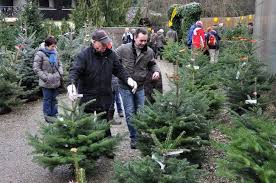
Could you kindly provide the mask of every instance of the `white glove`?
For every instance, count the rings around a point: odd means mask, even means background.
[[[137,85],[136,81],[133,80],[133,79],[129,77],[127,81],[127,83],[132,89],[132,93],[134,94],[135,93],[137,89]]]
[[[67,86],[67,92],[68,96],[71,101],[75,101],[78,97],[78,94],[76,88],[74,84],[70,84],[72,85]]]

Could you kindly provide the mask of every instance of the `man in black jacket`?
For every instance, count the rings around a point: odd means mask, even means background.
[[[111,40],[108,36],[104,30],[96,30],[92,35],[92,45],[88,48],[85,49],[77,55],[71,68],[69,72],[69,78],[72,83],[67,88],[69,99],[73,101],[77,99],[78,93],[83,95],[80,101],[81,104],[87,102],[96,98],[96,102],[95,102],[85,107],[85,112],[90,113],[94,113],[95,111],[98,113],[102,112],[106,112],[103,117],[109,121],[108,116],[108,111],[113,101],[111,82],[112,80],[112,73],[121,80],[131,88],[134,93],[137,88],[137,84],[130,76],[125,70],[119,61],[116,55],[112,49],[112,44]],[[107,133],[108,136],[112,136],[111,135],[110,129]]]

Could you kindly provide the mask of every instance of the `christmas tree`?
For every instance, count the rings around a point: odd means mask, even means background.
[[[170,126],[166,137],[165,141],[160,141],[154,132],[151,135],[155,147],[153,150],[151,158],[148,156],[129,162],[124,165],[118,162],[115,166],[115,174],[116,182],[121,183],[141,183],[148,182],[157,183],[161,182],[172,183],[181,183],[186,182],[195,183],[199,182],[200,175],[202,172],[201,170],[197,169],[197,165],[190,165],[186,159],[176,159],[175,157],[184,152],[190,150],[186,149],[176,149],[181,140],[182,136],[184,135],[184,131],[175,139],[173,139],[173,126]]]
[[[14,37],[16,37],[18,34],[20,30],[18,23],[15,23],[15,25],[11,25],[8,23],[4,21],[4,16],[3,18],[0,14],[0,44],[2,48],[3,46],[10,50],[14,50],[14,47],[16,43]]]
[[[185,160],[174,159],[176,158],[170,158],[164,161],[164,165],[165,165],[164,169],[161,169],[159,164],[149,156],[129,162],[124,165],[118,162],[115,166],[115,173],[116,183],[144,183],[148,182],[153,183],[181,183],[185,182],[192,183],[199,183],[199,178],[201,174],[201,171],[197,169],[197,165],[190,165],[188,161],[184,159]]]
[[[38,76],[34,73],[33,68],[33,64],[34,56],[36,51],[33,47],[34,42],[35,38],[35,34],[34,33],[29,36],[25,34],[19,34],[19,35],[16,40],[17,44],[16,49],[17,47],[18,53],[18,57],[19,61],[17,67],[17,71],[21,76],[21,86],[24,87],[24,94],[20,97],[22,98],[28,100],[26,101],[30,101],[38,99],[39,95]]]
[[[62,107],[64,114],[51,125],[43,124],[40,130],[40,133],[36,135],[29,135],[29,142],[34,148],[33,152],[35,161],[44,167],[52,170],[56,167],[62,165],[73,165],[76,157],[79,163],[79,166],[85,169],[91,169],[95,165],[95,161],[101,156],[108,156],[112,154],[118,142],[119,137],[106,137],[106,131],[111,127],[108,123],[100,118],[100,114],[96,115],[84,113],[84,107],[90,103],[79,106],[73,102],[72,107],[64,106]],[[77,152],[76,156],[72,157],[71,148],[77,148]]]
[[[21,100],[19,98],[20,95],[22,95],[22,90],[20,78],[20,75],[16,72],[18,52],[12,52],[4,49],[0,49],[0,114],[6,113],[11,111],[11,107],[15,105],[21,104]]]
[[[227,144],[221,144],[221,146],[225,152],[226,155],[225,158],[218,161],[218,174],[233,180],[236,182],[248,182],[253,183],[257,182],[264,183],[270,183],[275,182],[276,178],[276,153],[275,149],[276,139],[276,124],[275,120],[263,115],[261,116],[257,116],[251,113],[247,113],[246,115],[240,116],[236,116],[233,121],[233,125],[222,128],[224,133],[226,134],[231,141]]]
[[[273,83],[275,77],[271,77],[267,71],[266,73],[266,65],[262,62],[256,59],[253,53],[254,47],[251,42],[248,42],[248,40],[238,40],[233,43],[228,45],[228,47],[223,50],[220,61],[221,61],[219,74],[225,90],[230,103],[230,107],[235,111],[243,113],[242,108],[248,109],[253,106],[261,106],[263,109],[274,97],[268,93],[271,89],[272,81]],[[256,103],[252,104],[250,103],[246,104],[246,100],[256,100]]]
[[[138,113],[134,120],[134,124],[138,131],[138,147],[142,152],[143,154],[147,155],[151,154],[152,148],[154,147],[154,143],[151,137],[151,133],[155,133],[157,137],[161,141],[165,141],[170,126],[173,126],[174,132],[171,139],[175,140],[184,130],[184,134],[181,138],[176,148],[183,148],[191,150],[182,154],[183,157],[194,163],[200,163],[202,158],[200,149],[203,145],[208,144],[209,134],[209,124],[205,117],[208,112],[208,106],[209,102],[203,93],[194,91],[192,92],[188,91],[181,87],[178,92],[169,92],[163,95],[157,93],[155,97],[155,103],[146,105],[142,112]]]
[[[33,33],[35,33],[35,37],[34,46],[37,47],[38,47],[43,40],[47,37],[47,33],[45,29],[43,28],[42,19],[42,15],[38,7],[38,1],[36,0],[27,0],[27,4],[25,5],[20,17],[21,20],[23,25],[26,30],[27,37],[28,36],[29,36]]]
[[[69,33],[70,34],[60,36],[57,45],[59,57],[63,65],[64,73],[64,81],[68,81],[68,72],[71,65],[76,55],[84,49],[91,44],[91,37],[90,33],[94,31],[96,27],[91,27],[87,25],[82,29],[80,29],[78,35],[76,35]]]

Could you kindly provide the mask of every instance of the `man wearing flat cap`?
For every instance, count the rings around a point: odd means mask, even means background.
[[[113,102],[112,97],[113,97],[111,84],[112,80],[112,74],[119,78],[121,80],[133,90],[134,93],[137,88],[137,84],[130,76],[125,70],[119,61],[115,53],[112,49],[112,41],[104,30],[97,30],[92,33],[92,42],[91,46],[85,49],[78,54],[75,59],[69,71],[69,79],[71,83],[67,88],[68,94],[69,99],[73,101],[77,99],[79,93],[84,95],[80,100],[81,104],[85,103],[96,98],[96,102],[90,104],[85,107],[85,112],[90,113],[99,112],[106,112],[103,117],[109,121],[107,113],[110,107]],[[106,135],[111,136],[110,128]]]

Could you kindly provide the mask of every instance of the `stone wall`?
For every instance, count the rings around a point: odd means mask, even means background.
[[[108,33],[113,42],[113,48],[116,48],[122,44],[122,36],[125,30],[125,27],[106,27],[102,28],[104,30]],[[130,31],[131,29],[135,29],[138,27],[129,27]]]

